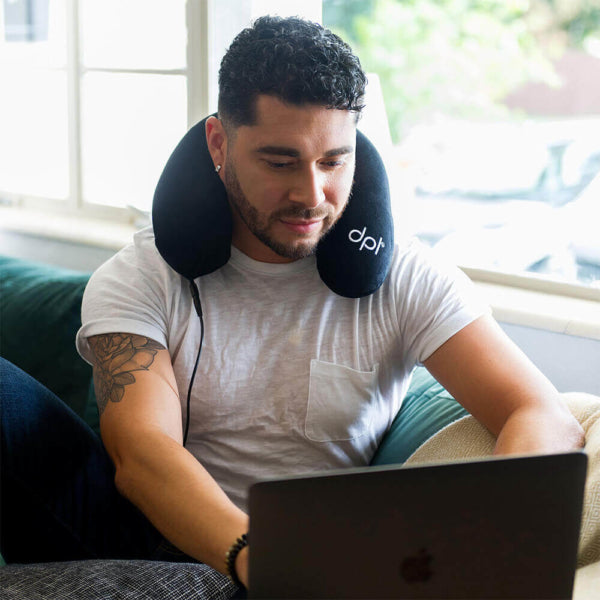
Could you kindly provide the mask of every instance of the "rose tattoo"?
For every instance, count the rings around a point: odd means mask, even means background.
[[[120,333],[116,334],[105,334],[89,338],[89,342],[95,356],[94,367],[94,381],[99,411],[101,415],[109,402],[120,402],[124,396],[125,386],[136,382],[133,372],[148,369],[153,362],[158,350],[164,349],[162,345],[144,336],[129,334]]]

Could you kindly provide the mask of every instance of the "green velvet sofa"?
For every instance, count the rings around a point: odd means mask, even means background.
[[[77,354],[74,343],[75,335],[80,325],[80,305],[89,274],[0,255],[1,305],[0,354],[49,388],[88,423],[97,433],[99,429],[98,415],[93,390],[91,368]],[[190,597],[227,598],[234,591],[227,579],[202,565],[186,564],[146,564],[142,561],[83,561],[79,562],[36,565],[7,565],[0,569],[1,597],[9,599],[57,597],[76,599],[126,597],[127,590],[148,598],[171,598],[175,587],[181,585],[177,597],[181,600]],[[422,367],[414,372],[411,386],[400,413],[374,459],[375,464],[402,463],[426,440],[444,426],[467,414]],[[88,582],[84,585],[66,584],[73,581]],[[14,515],[14,519],[26,519],[28,515]],[[211,586],[205,587],[206,578],[211,579]]]

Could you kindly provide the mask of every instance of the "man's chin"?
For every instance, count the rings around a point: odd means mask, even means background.
[[[283,258],[290,260],[298,260],[312,255],[316,252],[317,246],[322,236],[322,232],[314,232],[310,235],[282,235],[278,236],[272,235],[263,235],[258,238],[274,252]]]
[[[311,243],[283,244],[274,242],[268,246],[277,254],[283,258],[294,260],[299,260],[312,255],[316,252],[317,244],[313,242]]]

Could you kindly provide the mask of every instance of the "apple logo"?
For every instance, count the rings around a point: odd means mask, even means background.
[[[433,560],[433,556],[427,552],[426,548],[422,548],[416,555],[407,557],[401,562],[400,573],[402,577],[406,582],[411,583],[425,582],[430,580],[433,573],[430,565]]]

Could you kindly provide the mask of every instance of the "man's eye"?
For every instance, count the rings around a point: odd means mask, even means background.
[[[327,168],[334,168],[343,166],[346,162],[342,160],[332,160],[330,161],[326,161],[322,163],[323,166]]]
[[[273,168],[274,169],[281,169],[292,166],[293,163],[288,162],[284,162],[266,161],[269,167]]]

